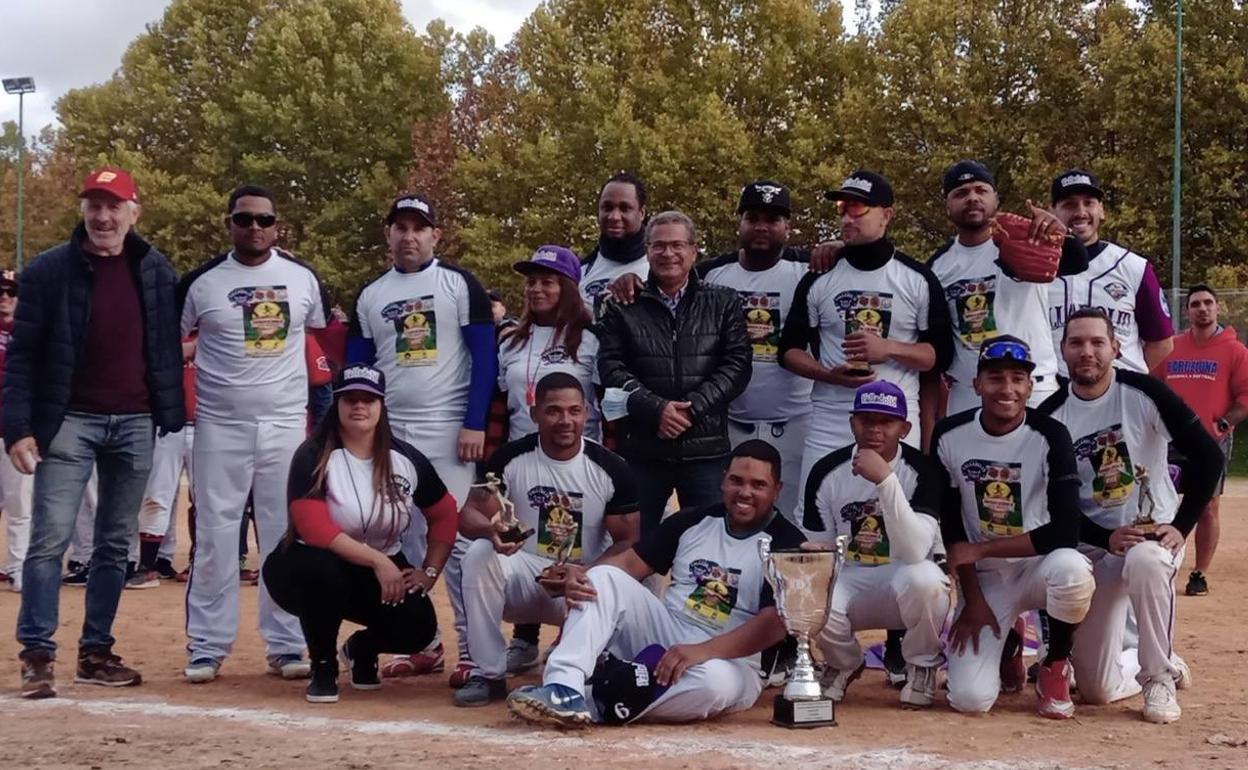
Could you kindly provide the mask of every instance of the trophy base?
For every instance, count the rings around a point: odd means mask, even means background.
[[[524,529],[516,527],[499,534],[499,540],[505,543],[511,543],[522,542],[535,533],[533,528]]]
[[[785,699],[783,695],[776,695],[773,702],[773,711],[772,724],[791,729],[805,729],[837,725],[834,714],[834,702],[827,698],[809,701],[792,701]]]
[[[852,361],[847,363],[845,373],[850,376],[857,377],[864,377],[869,376],[875,372],[866,362],[856,362]]]

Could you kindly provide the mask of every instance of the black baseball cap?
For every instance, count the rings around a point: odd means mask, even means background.
[[[378,369],[364,364],[356,364],[344,368],[337,377],[333,390],[334,395],[350,391],[363,391],[384,399],[385,393],[385,374]]]
[[[438,227],[435,206],[422,196],[417,194],[404,194],[395,199],[391,205],[385,221],[391,225],[399,214],[407,212],[413,213],[421,217],[432,227]]]
[[[620,659],[607,651],[601,655],[591,676],[586,682],[592,686],[592,694],[599,713],[605,723],[619,725],[628,723],[636,719],[669,688],[658,684],[654,674],[666,650],[662,645],[652,644],[641,650],[632,661]]]
[[[978,357],[977,370],[982,371],[987,368],[1019,368],[1029,372],[1034,371],[1036,364],[1031,355],[1030,349],[1026,342],[1012,335],[1001,335],[985,340],[981,343]]]
[[[839,189],[825,192],[825,198],[830,201],[847,200],[863,201],[872,206],[891,207],[894,203],[894,197],[892,189],[887,180],[880,174],[868,170],[860,169],[855,171],[843,181]]]
[[[18,285],[18,274],[13,270],[3,270],[0,274],[0,286],[11,286],[16,289]]]
[[[1098,178],[1090,172],[1082,169],[1073,168],[1064,172],[1054,179],[1051,188],[1051,197],[1053,204],[1072,194],[1079,193],[1087,193],[1099,200],[1103,200],[1104,193]]]
[[[947,196],[950,192],[964,184],[975,181],[984,182],[996,189],[995,179],[987,167],[977,161],[965,159],[955,163],[945,172],[942,183],[943,194]]]
[[[748,210],[769,210],[778,212],[787,217],[791,215],[791,201],[789,189],[781,184],[767,180],[762,180],[749,183],[742,189],[736,213],[741,214]]]

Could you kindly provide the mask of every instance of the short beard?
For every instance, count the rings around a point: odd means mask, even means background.
[[[236,255],[248,258],[258,258],[266,255],[271,251],[272,246],[267,247],[259,250],[253,250],[245,246],[241,246],[236,244],[234,248]]]
[[[759,261],[774,259],[779,257],[783,252],[785,248],[785,243],[774,244],[768,248],[763,250],[754,249],[744,243],[740,243],[740,247],[748,259]]]

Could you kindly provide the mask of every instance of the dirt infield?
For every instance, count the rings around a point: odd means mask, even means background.
[[[696,726],[603,728],[572,734],[533,729],[510,720],[501,704],[474,710],[453,708],[444,675],[388,683],[380,692],[354,692],[345,683],[339,704],[315,707],[303,701],[301,685],[264,676],[262,648],[255,625],[256,589],[244,587],[244,622],[236,650],[216,682],[195,687],[184,683],[183,585],[125,593],[116,629],[118,652],[145,674],[142,687],[111,690],[72,684],[72,659],[82,614],[82,589],[62,591],[60,699],[28,703],[17,698],[18,668],[12,634],[19,597],[0,589],[0,627],[5,628],[0,653],[0,767],[109,768],[208,768],[342,767],[354,770],[395,767],[539,768],[545,770],[605,765],[644,769],[770,767],[925,769],[960,768],[1199,768],[1214,770],[1248,767],[1248,746],[1232,745],[1248,739],[1248,602],[1248,483],[1231,483],[1223,502],[1223,543],[1211,578],[1212,592],[1207,598],[1180,598],[1178,648],[1194,669],[1195,687],[1180,694],[1184,718],[1172,726],[1147,725],[1139,718],[1140,697],[1102,708],[1078,705],[1075,720],[1058,724],[1036,717],[1032,693],[1002,697],[991,714],[979,718],[957,715],[941,702],[929,712],[903,712],[879,673],[869,672],[851,688],[847,701],[838,711],[839,727],[807,732],[782,730],[768,725],[771,692],[752,711]],[[449,626],[449,609],[439,596],[439,615]]]

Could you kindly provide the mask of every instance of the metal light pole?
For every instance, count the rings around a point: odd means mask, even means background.
[[[16,235],[15,268],[19,273],[23,266],[23,241],[24,217],[23,212],[25,149],[24,122],[24,94],[35,92],[35,85],[32,77],[4,78],[2,82],[6,93],[19,95],[19,136],[17,178]]]
[[[1182,41],[1183,7],[1182,0],[1178,0],[1176,14],[1176,43],[1175,76],[1176,82],[1172,184],[1172,289],[1171,309],[1176,331],[1181,327],[1183,314],[1180,307],[1181,279],[1181,226],[1180,228],[1182,125]]]

